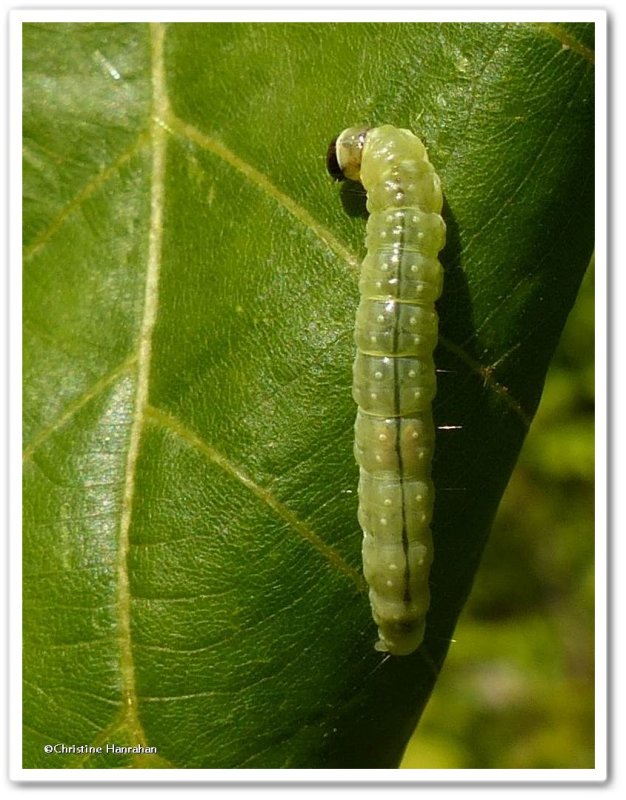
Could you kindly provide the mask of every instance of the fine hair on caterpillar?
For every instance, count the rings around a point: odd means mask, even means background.
[[[431,527],[434,499],[431,469],[435,442],[432,403],[437,388],[433,352],[438,340],[438,317],[434,306],[442,291],[443,271],[437,255],[446,242],[440,181],[428,159],[424,144],[411,131],[385,125],[372,128],[358,126],[346,129],[330,143],[327,155],[328,172],[337,180],[360,181],[367,193],[367,254],[362,265],[359,285],[360,297],[355,326],[356,356],[353,367],[353,397],[357,404],[354,453],[360,469],[358,518],[363,532],[363,571],[368,584],[373,617],[378,627],[377,650],[395,655],[408,655],[418,648],[424,636],[426,614],[430,600],[428,580],[433,554]]]

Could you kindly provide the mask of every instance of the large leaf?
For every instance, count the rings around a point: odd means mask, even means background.
[[[177,25],[29,24],[24,38],[24,646],[25,767],[395,767],[440,668],[497,506],[540,396],[546,370],[593,245],[593,25],[483,24],[181,24]],[[365,222],[363,196],[348,186],[340,193],[324,173],[325,144],[340,129],[360,121],[410,127],[422,136],[444,186],[448,232],[438,365],[435,542],[431,608],[424,645],[411,657],[383,659],[373,648],[375,632],[362,579],[352,446],[352,333]],[[158,755],[43,754],[49,743],[153,746]]]

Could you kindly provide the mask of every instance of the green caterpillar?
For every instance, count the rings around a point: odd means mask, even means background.
[[[445,242],[445,224],[441,216],[442,196],[439,179],[430,163],[423,143],[411,131],[384,125],[376,128],[356,127],[346,129],[332,141],[328,151],[328,169],[333,178],[359,180],[367,191],[367,251],[360,277],[360,302],[356,316],[355,337],[357,352],[353,368],[353,396],[358,406],[355,428],[355,456],[360,468],[358,518],[363,531],[363,568],[379,639],[376,650],[404,656],[414,651],[423,640],[426,613],[430,602],[428,579],[433,556],[431,525],[434,496],[431,469],[435,438],[431,404],[437,390],[433,353],[438,337],[438,319],[434,305],[442,291],[443,271],[437,256]]]

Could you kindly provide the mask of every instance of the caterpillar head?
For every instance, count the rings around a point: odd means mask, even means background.
[[[367,132],[369,127],[361,125],[346,129],[333,139],[329,146],[327,154],[327,168],[329,173],[335,180],[340,181],[345,179],[360,181],[360,173],[362,154]]]

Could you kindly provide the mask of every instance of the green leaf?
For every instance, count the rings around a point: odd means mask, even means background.
[[[24,31],[24,767],[341,768],[396,766],[441,667],[498,503],[539,400],[546,370],[593,247],[593,25],[467,24],[29,24]],[[356,517],[357,470],[352,457],[352,332],[365,224],[363,194],[334,186],[323,169],[327,143],[341,128],[363,121],[409,127],[422,137],[444,186],[448,243],[442,255],[447,278],[440,311],[438,422],[432,599],[424,645],[411,657],[381,659],[360,570],[360,533]],[[157,754],[44,754],[48,743],[156,747]]]

